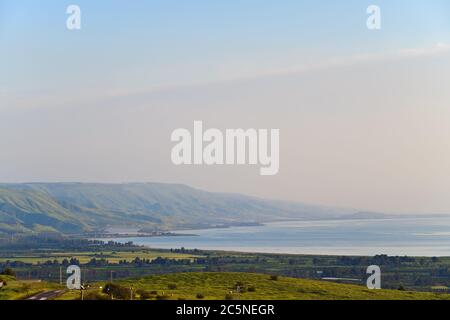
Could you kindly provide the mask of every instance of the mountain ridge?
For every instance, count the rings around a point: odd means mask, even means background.
[[[291,201],[269,200],[237,193],[218,193],[206,191],[181,184],[153,183],[121,183],[117,184],[68,182],[70,183],[0,183],[0,234],[40,232],[80,233],[103,229],[112,226],[139,226],[147,229],[166,230],[175,228],[184,229],[196,227],[208,227],[220,225],[234,225],[242,223],[260,223],[278,220],[306,220],[338,217],[342,215],[355,213],[355,211],[299,203]]]

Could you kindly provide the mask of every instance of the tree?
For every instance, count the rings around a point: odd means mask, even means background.
[[[5,268],[0,274],[3,275],[14,277],[16,277],[16,273],[10,268]]]
[[[110,295],[110,297],[118,299],[127,300],[130,298],[130,289],[116,284],[111,283],[107,283],[103,289],[103,293]]]

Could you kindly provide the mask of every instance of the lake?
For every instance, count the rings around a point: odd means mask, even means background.
[[[233,227],[220,229],[186,230],[173,232],[195,234],[199,236],[132,237],[128,238],[102,239],[120,242],[132,241],[136,244],[165,249],[186,247],[187,249],[222,250],[249,252],[299,254],[336,255],[374,255],[379,254],[421,256],[450,256],[450,218],[429,218],[409,219],[346,220],[306,221],[275,222],[265,224],[261,226],[241,227]]]

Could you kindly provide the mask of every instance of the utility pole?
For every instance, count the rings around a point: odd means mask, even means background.
[[[62,266],[60,266],[59,269],[59,279],[60,277],[59,281],[60,279],[60,285],[62,285]]]
[[[82,285],[80,288],[80,296],[82,302],[84,299],[84,291],[86,288]]]
[[[130,287],[130,300],[133,300],[133,287]]]

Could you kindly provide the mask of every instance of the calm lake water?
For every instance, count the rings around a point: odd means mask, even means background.
[[[228,250],[246,252],[307,254],[340,255],[373,255],[377,254],[400,255],[429,256],[450,256],[450,218],[430,218],[428,219],[399,219],[365,220],[302,221],[269,223],[262,226],[199,230],[179,231],[177,232],[195,234],[199,236],[153,237],[144,238],[139,237],[111,239],[120,242],[132,241],[137,244],[155,248],[162,248],[166,249],[183,247],[191,249],[195,248],[209,250]]]

